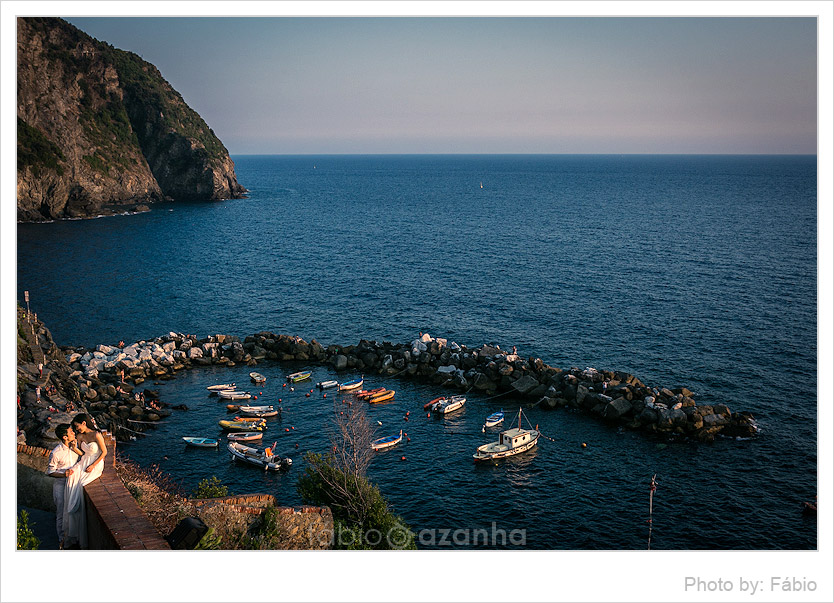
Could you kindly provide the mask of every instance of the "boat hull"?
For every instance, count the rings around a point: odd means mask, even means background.
[[[184,440],[187,446],[195,447],[208,448],[216,448],[218,445],[218,441],[214,439],[208,438],[186,437],[181,438]]]
[[[475,462],[480,462],[496,460],[518,455],[528,451],[537,446],[538,434],[535,438],[519,446],[500,451],[492,452],[486,452],[481,450],[493,444],[490,444],[480,447],[476,453],[472,456]]]
[[[238,432],[236,433],[230,433],[226,436],[228,440],[237,442],[252,441],[259,440],[263,438],[263,432]]]
[[[245,446],[235,442],[231,442],[226,446],[233,460],[239,460],[259,467],[268,471],[277,471],[283,469],[288,469],[292,464],[292,460],[288,458],[282,458],[277,456],[267,457],[261,452],[256,449]]]
[[[383,402],[388,401],[394,398],[396,392],[393,390],[389,390],[372,396],[367,400],[371,404],[375,404]]]
[[[304,371],[300,372],[294,373],[287,376],[287,380],[293,383],[297,383],[306,380],[310,378],[312,374],[312,371]]]

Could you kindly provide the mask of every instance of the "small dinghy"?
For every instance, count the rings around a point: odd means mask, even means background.
[[[396,445],[402,441],[403,435],[402,429],[398,436],[389,436],[377,439],[372,442],[371,445],[372,448],[377,451],[392,447]]]
[[[227,439],[230,441],[240,442],[245,441],[253,441],[262,439],[264,433],[260,432],[236,432],[227,434]]]
[[[367,401],[371,404],[374,404],[388,401],[394,398],[395,390],[386,390],[370,397]]]
[[[317,383],[316,386],[317,387],[323,390],[324,389],[328,389],[336,387],[339,385],[338,381],[334,380],[327,380],[329,381],[325,381]]]
[[[192,437],[183,437],[183,439],[188,446],[196,447],[215,448],[218,446],[218,440],[210,438]]]
[[[240,421],[220,420],[218,423],[222,429],[230,431],[261,431],[266,429],[266,421],[260,418],[257,422],[247,421]]]
[[[271,407],[254,407],[240,406],[239,411],[242,417],[251,418],[251,417],[260,418],[264,418],[273,417],[278,415],[278,411]]]
[[[431,408],[433,412],[444,415],[454,412],[462,408],[466,401],[465,396],[453,396],[448,398],[444,398],[434,404]]]
[[[486,417],[484,425],[486,427],[492,427],[497,425],[503,422],[505,417],[503,410],[492,414]]]
[[[339,384],[339,391],[349,391],[360,390],[364,382],[364,377],[359,379],[355,379],[344,383]]]
[[[373,396],[382,392],[386,391],[386,387],[379,387],[371,390],[362,390],[353,392],[359,399],[366,400]]]
[[[312,374],[312,371],[301,371],[291,374],[287,376],[287,380],[294,383],[300,382],[310,378]]]
[[[227,448],[231,454],[233,460],[240,460],[260,467],[268,471],[277,471],[281,469],[287,469],[292,465],[292,461],[289,457],[284,457],[274,454],[271,447],[261,450],[256,449],[237,442],[229,442]]]
[[[422,409],[427,410],[435,404],[445,399],[445,396],[441,396],[432,400],[425,404],[424,405]]]
[[[233,390],[237,387],[235,383],[231,383],[227,384],[212,385],[207,387],[207,390],[214,392],[224,391],[229,390]]]
[[[266,381],[266,377],[261,374],[257,372],[250,372],[249,376],[250,376],[251,381],[256,384],[261,384],[265,382]]]
[[[249,399],[253,396],[247,392],[239,391],[225,390],[218,392],[219,397],[223,399],[236,400],[242,400]]]

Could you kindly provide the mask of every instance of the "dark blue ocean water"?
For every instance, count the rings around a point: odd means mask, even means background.
[[[816,157],[766,156],[235,156],[239,181],[251,191],[248,199],[214,203],[163,204],[142,215],[18,226],[18,296],[29,289],[33,306],[59,343],[91,345],[151,338],[170,331],[245,335],[264,330],[350,345],[364,338],[407,343],[423,331],[471,346],[493,341],[556,366],[624,370],[653,385],[690,387],[699,403],[723,403],[755,414],[762,434],[750,442],[723,438],[710,445],[663,440],[613,428],[576,412],[530,409],[526,415],[555,441],[543,441],[536,452],[494,467],[474,466],[471,452],[494,436],[479,431],[484,416],[500,408],[517,408],[521,400],[470,395],[464,412],[448,420],[427,419],[421,404],[439,394],[433,387],[392,379],[397,403],[367,409],[382,436],[405,429],[412,441],[377,457],[369,473],[395,508],[416,530],[498,530],[495,544],[523,529],[527,548],[576,549],[642,549],[647,545],[648,481],[657,472],[652,549],[815,549],[816,522],[800,516],[801,502],[815,497],[817,480]],[[158,463],[189,491],[203,478],[215,474],[235,492],[270,492],[285,504],[300,504],[295,488],[305,450],[325,450],[333,397],[282,389],[283,376],[299,366],[265,363],[258,369],[269,378],[260,401],[284,403],[283,421],[273,421],[266,437],[297,460],[288,474],[275,475],[232,464],[224,452],[184,449],[182,435],[214,436],[225,405],[206,395],[205,385],[232,380],[247,382],[248,367],[194,370],[159,386],[164,401],[188,404],[151,434],[121,449],[142,464]],[[422,532],[424,546],[440,543],[441,533]],[[337,377],[320,366],[313,381]]]

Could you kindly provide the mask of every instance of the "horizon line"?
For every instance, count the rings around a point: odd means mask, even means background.
[[[760,156],[764,157],[771,156],[819,157],[819,152],[807,153],[755,153],[751,152],[745,153],[641,153],[637,152],[629,153],[559,153],[536,152],[524,153],[510,152],[474,153],[460,152],[301,152],[297,153],[287,152],[229,152],[229,156],[379,156]]]

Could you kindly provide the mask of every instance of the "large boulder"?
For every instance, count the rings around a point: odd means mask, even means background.
[[[339,371],[345,370],[347,368],[348,360],[346,356],[342,354],[338,354],[333,357],[333,365],[336,370]]]
[[[190,347],[187,352],[187,357],[190,359],[202,358],[203,354],[202,350],[198,347]]]
[[[631,403],[627,400],[621,397],[609,402],[606,406],[604,412],[604,417],[608,419],[618,419],[629,413],[632,409]]]
[[[533,377],[529,375],[524,375],[519,379],[512,383],[512,388],[522,395],[529,393],[540,385],[538,381]]]

